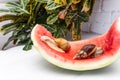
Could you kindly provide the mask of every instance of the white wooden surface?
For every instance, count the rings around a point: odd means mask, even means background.
[[[0,80],[49,80],[47,79],[52,80],[119,80],[120,78],[120,67],[119,69],[120,64],[120,60],[116,62],[110,66],[102,69],[90,71],[86,71],[80,72],[67,70],[59,68],[49,63],[41,57],[41,55],[37,53],[35,49],[34,51],[34,47],[31,51],[27,51],[27,52],[22,50],[22,46],[18,46],[20,47],[16,47],[6,50],[8,51],[0,51]]]

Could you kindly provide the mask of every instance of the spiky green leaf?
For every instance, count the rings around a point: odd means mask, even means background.
[[[5,9],[0,9],[0,13],[2,13],[11,12],[9,10]]]
[[[34,0],[41,3],[47,3],[48,0]]]
[[[47,19],[47,24],[53,24],[58,20],[58,16],[55,14],[50,15]]]
[[[18,15],[9,14],[5,14],[5,15],[0,16],[0,22],[8,20],[12,20],[15,21],[18,17]]]
[[[7,2],[6,5],[10,10],[12,12],[22,13],[20,14],[25,13],[29,14],[29,12],[25,9],[24,9],[26,4],[20,5],[19,3],[15,2]]]
[[[46,4],[45,9],[49,11],[54,10],[61,7],[62,6],[64,5],[57,4],[59,3],[55,3],[53,0],[48,0],[47,2],[47,6]]]
[[[30,38],[27,43],[25,45],[23,49],[24,50],[26,51],[31,49],[32,47],[32,42]]]

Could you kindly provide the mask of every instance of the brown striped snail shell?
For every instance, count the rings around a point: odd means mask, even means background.
[[[88,44],[84,46],[83,46],[73,58],[74,59],[79,59],[77,60],[81,59],[85,59],[91,57],[96,57],[102,54],[103,52],[103,51],[102,47],[98,47],[94,44]]]

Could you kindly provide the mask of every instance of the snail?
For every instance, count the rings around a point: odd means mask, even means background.
[[[66,39],[62,38],[56,38],[54,39],[57,44],[57,46],[66,52],[70,49],[70,44]]]
[[[41,40],[44,42],[50,47],[55,50],[60,51],[58,52],[63,52],[64,53],[70,49],[70,43],[65,39],[61,38],[57,38],[51,39],[50,37],[46,36],[41,36]]]
[[[104,52],[102,47],[99,47],[94,44],[88,44],[84,46],[83,46],[73,58],[74,59],[78,60],[83,59],[84,59],[88,58],[93,57],[91,58],[96,57],[100,55]]]

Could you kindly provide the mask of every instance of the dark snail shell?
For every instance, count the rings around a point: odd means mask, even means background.
[[[93,54],[94,54],[97,48],[96,45],[92,44],[88,44],[84,46],[79,50],[81,51],[78,51],[78,52],[74,57],[73,59],[83,59],[87,58]]]

